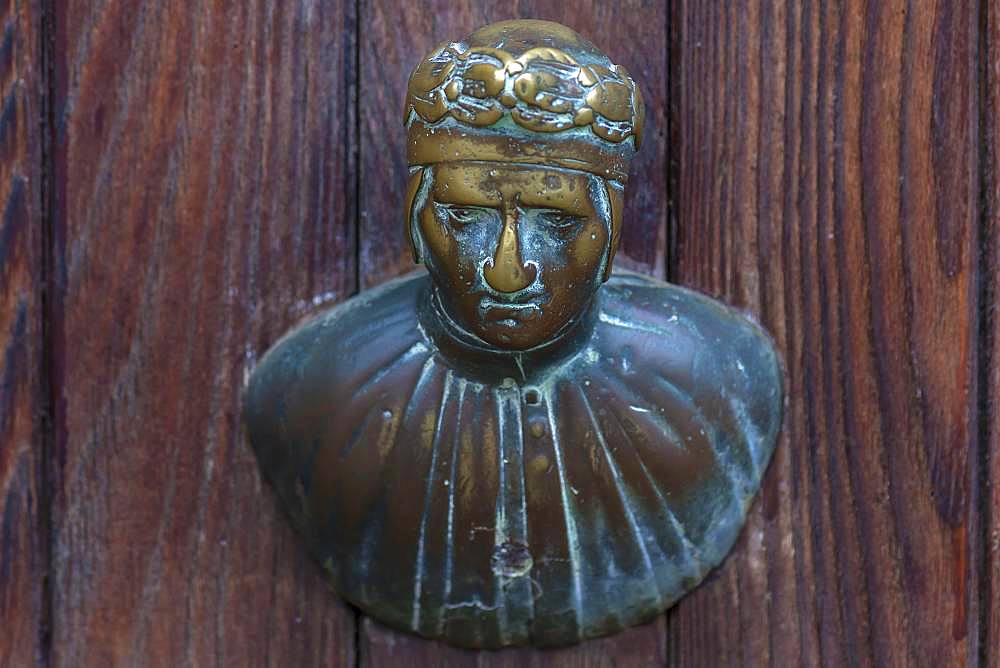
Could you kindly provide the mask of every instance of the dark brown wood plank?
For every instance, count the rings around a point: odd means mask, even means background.
[[[42,415],[45,408],[42,353],[43,216],[41,206],[42,127],[44,76],[40,50],[42,17],[37,3],[9,0],[0,4],[0,241],[0,621],[0,666],[28,666],[44,660],[45,599],[42,584],[46,570],[47,534],[44,522],[43,427]]]
[[[978,261],[977,3],[967,2],[913,3],[897,0],[880,2],[712,3],[677,0],[673,15],[672,98],[677,168],[677,279],[752,311],[773,334],[786,358],[789,397],[785,434],[742,538],[722,568],[668,615],[670,660],[681,665],[971,665],[978,657],[978,496],[977,431]]]
[[[593,0],[569,3],[540,0],[511,2],[432,1],[409,4],[375,0],[361,1],[360,73],[360,125],[361,129],[360,182],[361,222],[359,231],[361,287],[370,287],[412,268],[412,259],[406,243],[401,215],[406,173],[405,138],[401,115],[409,73],[430,50],[443,41],[460,39],[476,28],[495,21],[527,17],[561,22],[577,31],[607,53],[613,61],[624,66],[643,88],[647,117],[643,148],[632,164],[632,178],[625,196],[626,205],[621,249],[616,260],[619,266],[663,276],[667,222],[666,159],[666,7],[632,0],[615,4]]]
[[[446,40],[460,39],[479,26],[495,21],[527,17],[557,21],[574,29],[603,49],[615,62],[624,65],[642,87],[647,107],[647,123],[643,149],[632,165],[633,179],[626,191],[625,228],[617,264],[657,275],[664,274],[667,209],[666,176],[666,8],[633,1],[621,3],[590,1],[571,3],[543,2],[485,3],[433,1],[412,5],[366,0],[361,3],[360,72],[360,188],[359,269],[361,285],[367,288],[413,267],[405,242],[401,212],[406,170],[404,129],[400,118],[407,79],[412,68],[436,45]],[[628,659],[663,665],[665,658],[662,621],[614,638],[595,641],[570,650],[537,653],[532,651],[467,652],[415,638],[369,623],[361,625],[361,656],[363,665],[390,665],[404,656],[411,665],[608,665]]]
[[[55,263],[59,285],[54,304],[55,380],[58,390],[53,591],[53,665],[338,665],[354,661],[355,615],[324,587],[321,569],[306,555],[261,479],[241,426],[239,398],[242,384],[256,359],[272,341],[316,303],[338,300],[355,290],[353,184],[355,17],[351,2],[138,3],[121,0],[61,0],[56,3],[56,185],[58,198]]]
[[[379,624],[366,617],[362,623],[359,646],[360,666],[442,666],[457,667],[466,666],[508,668],[550,668],[554,666],[569,668],[592,668],[616,666],[665,666],[667,654],[665,616],[661,615],[648,625],[628,629],[615,636],[588,641],[571,647],[541,650],[532,648],[515,648],[496,651],[474,651],[455,648],[442,643],[400,633]]]

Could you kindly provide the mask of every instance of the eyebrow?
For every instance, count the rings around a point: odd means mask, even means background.
[[[491,197],[485,194],[479,189],[470,189],[467,196],[463,195],[460,200],[455,198],[451,189],[446,189],[440,188],[437,182],[431,192],[436,202],[459,205],[464,204],[475,206],[485,206],[495,208],[502,202],[502,195],[499,191],[495,191],[495,197]]]

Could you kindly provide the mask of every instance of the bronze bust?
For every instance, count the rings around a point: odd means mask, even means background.
[[[410,171],[404,222],[420,271],[354,297],[286,334],[262,359],[245,390],[245,421],[259,464],[337,592],[370,614],[396,627],[468,647],[568,644],[643,622],[667,608],[719,564],[735,541],[773,450],[782,415],[780,362],[766,333],[739,313],[705,296],[637,274],[611,271],[622,223],[622,202],[628,162],[642,141],[643,111],[640,91],[628,74],[576,33],[558,24],[536,21],[494,23],[433,51],[411,75],[405,110]]]

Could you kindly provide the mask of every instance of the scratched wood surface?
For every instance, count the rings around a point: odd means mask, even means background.
[[[997,665],[1000,636],[1000,131],[1000,8],[995,0],[943,2],[597,2],[349,2],[139,3],[126,0],[0,0],[0,508],[0,665],[424,665],[531,666],[680,665]],[[563,651],[463,652],[387,630],[338,601],[281,517],[243,439],[238,404],[241,382],[264,349],[302,315],[408,269],[399,212],[405,167],[400,111],[407,73],[430,48],[486,22],[520,16],[561,20],[590,38],[642,82],[648,107],[647,138],[628,192],[622,264],[704,290],[749,310],[768,327],[785,353],[790,401],[783,439],[747,527],[729,560],[695,592],[650,625]]]
[[[43,219],[41,213],[42,138],[39,120],[43,113],[42,82],[39,54],[40,13],[30,3],[10,0],[0,3],[0,230],[0,621],[0,666],[30,665],[44,657],[45,592],[42,585],[48,548],[43,520],[45,513],[43,443],[45,385],[39,372],[43,367],[42,329],[43,317],[42,290]]]
[[[55,5],[55,180],[57,199],[54,269],[58,276],[54,323],[57,403],[52,581],[53,666],[165,665],[345,665],[354,661],[354,613],[320,585],[319,575],[262,484],[240,426],[239,396],[245,374],[263,350],[317,301],[340,299],[355,289],[352,163],[355,19],[352,6],[337,2],[144,3],[68,0]]]
[[[743,536],[723,568],[668,615],[670,661],[686,665],[971,665],[980,659],[980,603],[987,600],[981,586],[979,422],[978,273],[979,250],[978,7],[974,2],[932,3],[885,2],[711,3],[683,0],[674,7],[672,85],[677,163],[675,279],[740,305],[759,317],[784,351],[790,397],[784,436]]]

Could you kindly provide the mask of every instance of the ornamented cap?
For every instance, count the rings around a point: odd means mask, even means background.
[[[408,134],[408,161],[411,166],[462,160],[490,160],[554,165],[586,171],[623,182],[627,179],[627,165],[641,143],[644,115],[641,93],[627,72],[572,30],[556,23],[528,19],[490,24],[474,32],[463,41],[441,44],[410,75],[404,118]]]

